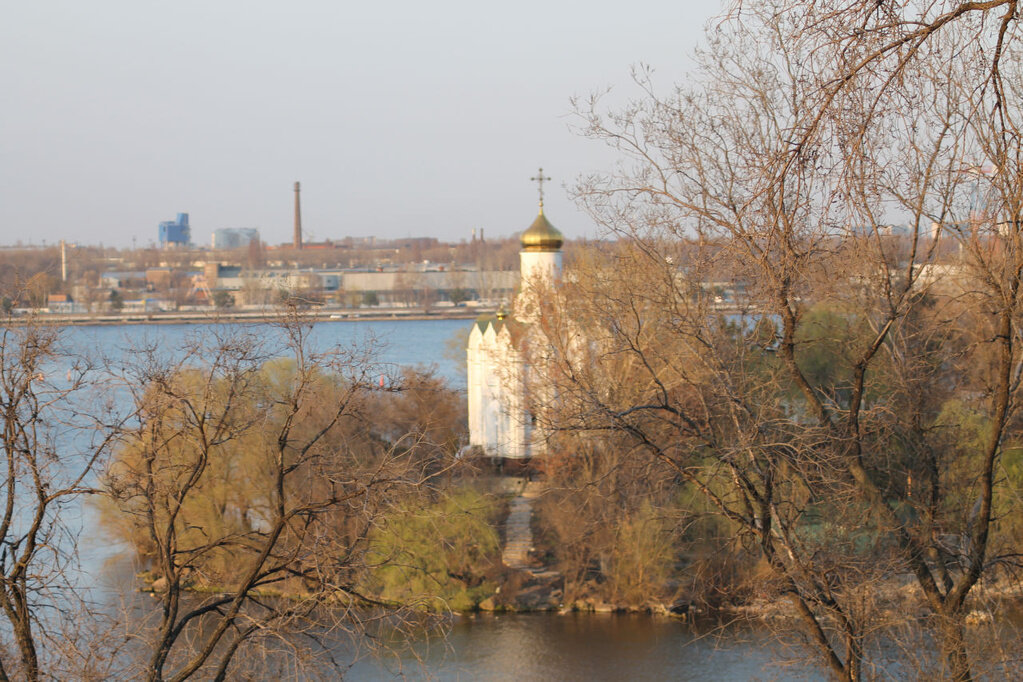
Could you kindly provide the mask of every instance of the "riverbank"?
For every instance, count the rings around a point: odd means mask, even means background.
[[[565,593],[565,580],[557,566],[550,562],[534,546],[533,524],[535,520],[533,504],[546,491],[546,483],[519,476],[503,476],[498,481],[497,488],[505,497],[506,507],[500,535],[502,542],[501,562],[503,569],[496,591],[477,605],[475,610],[498,613],[528,612],[645,614],[670,617],[685,620],[696,613],[690,601],[676,600],[666,603],[652,598],[641,604],[631,603],[609,603],[598,597],[590,595],[568,600]]]
[[[213,309],[192,311],[71,314],[45,313],[9,316],[3,321],[7,326],[16,325],[38,324],[62,326],[99,326],[145,324],[199,324],[222,323],[271,323],[280,319],[290,311],[277,308],[264,310],[250,311],[217,310]],[[365,308],[361,309],[313,308],[300,311],[303,317],[318,322],[372,321],[403,320],[413,321],[432,320],[471,320],[482,314],[493,313],[494,307],[458,307],[424,310],[420,308]]]
[[[495,593],[477,605],[479,611],[499,613],[529,612],[646,614],[688,621],[702,613],[740,620],[766,622],[797,620],[800,616],[795,606],[784,594],[773,594],[736,602],[709,604],[700,600],[698,594],[667,590],[663,591],[651,590],[645,598],[617,601],[596,590],[566,589],[565,579],[548,548],[534,547],[535,503],[548,492],[547,483],[509,475],[501,480],[500,487],[508,503],[502,530],[502,562],[504,570]],[[921,588],[912,574],[905,573],[891,576],[878,582],[869,595],[870,605],[877,621],[889,627],[904,626],[929,617],[931,613]],[[966,623],[970,626],[980,626],[1010,617],[1018,620],[1023,611],[1023,583],[1008,574],[998,578],[981,581],[971,592],[966,604]]]

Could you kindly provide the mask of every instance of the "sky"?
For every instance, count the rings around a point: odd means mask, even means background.
[[[615,157],[602,144],[582,137],[570,100],[610,88],[611,102],[640,96],[629,75],[633,67],[646,63],[665,87],[684,79],[706,24],[721,8],[712,0],[635,0],[627,3],[602,0],[392,2],[228,0],[41,0],[5,4],[0,22],[0,245],[70,242],[143,247],[156,242],[158,222],[189,212],[193,243],[208,246],[213,229],[255,226],[269,245],[291,240],[294,181],[301,181],[303,226],[306,241],[371,236],[385,239],[427,235],[451,242],[470,238],[472,229],[484,229],[488,237],[507,237],[528,227],[536,213],[538,166],[553,180],[545,185],[545,214],[567,237],[598,237],[599,230],[569,196],[579,176],[612,167]]]

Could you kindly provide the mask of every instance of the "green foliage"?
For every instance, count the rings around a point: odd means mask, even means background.
[[[462,439],[460,411],[450,408],[459,397],[431,375],[407,371],[401,390],[383,392],[352,384],[352,380],[317,369],[300,374],[293,359],[274,359],[245,370],[211,374],[209,370],[180,370],[163,376],[143,397],[142,426],[125,439],[115,456],[106,481],[113,503],[103,513],[108,524],[132,543],[141,559],[159,576],[158,551],[149,528],[173,524],[177,546],[185,553],[199,547],[187,560],[195,587],[232,585],[251,556],[250,547],[271,526],[281,502],[286,510],[307,506],[314,511],[304,525],[287,525],[280,544],[297,552],[315,539],[318,548],[346,556],[354,564],[364,542],[366,518],[381,511],[370,505],[362,481],[384,476],[392,493],[373,493],[374,504],[389,510],[412,491],[425,470],[455,453]],[[306,584],[281,582],[273,587],[283,592],[308,589]],[[338,502],[349,498],[360,502],[351,508]],[[294,399],[296,386],[301,385],[301,399]],[[277,481],[282,463],[287,476]]]
[[[214,538],[241,537],[256,530],[261,525],[266,507],[273,502],[265,494],[273,488],[268,466],[273,455],[272,430],[276,420],[272,409],[263,413],[263,406],[271,406],[275,379],[283,370],[280,363],[268,363],[254,376],[246,378],[245,393],[239,393],[239,383],[227,378],[211,378],[199,369],[179,372],[170,378],[169,395],[151,391],[147,398],[144,416],[147,425],[118,450],[107,480],[121,513],[108,514],[108,520],[131,541],[143,561],[155,558],[156,550],[143,519],[146,502],[152,502],[158,526],[169,523],[176,499],[188,485],[192,487],[175,519],[175,529],[183,546],[200,546]],[[220,584],[238,570],[237,554],[224,546],[205,551],[200,564],[203,583]],[[206,419],[216,422],[221,435],[207,451],[194,421],[195,407],[201,408]],[[261,419],[268,428],[251,428]],[[199,469],[202,475],[193,482],[190,477]]]
[[[645,501],[638,509],[620,520],[616,531],[607,575],[611,596],[614,603],[639,605],[659,595],[671,576],[675,557],[675,538],[667,519],[656,510],[649,501]]]
[[[941,508],[944,516],[957,515],[973,505],[978,493],[971,473],[979,462],[990,432],[990,421],[977,407],[959,399],[952,399],[944,403],[935,422],[936,432],[933,440],[941,453],[940,479],[944,490]],[[948,527],[947,531],[960,531],[965,529]]]
[[[365,291],[362,296],[362,306],[374,307],[379,305],[379,299],[377,293],[374,291]]]
[[[958,449],[964,451],[978,451],[984,446],[990,427],[985,416],[974,406],[958,399],[954,399],[946,402],[936,420],[936,425],[943,430],[946,439]]]
[[[1006,448],[1003,453],[1001,462],[1002,472],[999,483],[1003,494],[999,495],[995,511],[995,516],[997,520],[996,531],[999,540],[1003,540],[1011,547],[1015,546],[1019,538],[1023,536],[1023,447],[1017,446]]]
[[[946,513],[973,509],[979,494],[976,482],[970,474],[976,467],[990,437],[990,421],[977,405],[958,400],[950,400],[945,404],[937,421],[942,433],[942,441],[945,448],[947,464],[942,474],[947,490],[944,509]],[[1014,439],[1004,445],[996,474],[995,486],[998,492],[993,502],[994,540],[998,549],[1004,548],[1008,551],[1016,546],[1019,538],[1023,536],[1023,447],[1014,433]]]
[[[459,488],[443,494],[435,501],[409,500],[395,508],[380,524],[370,538],[369,560],[374,567],[372,589],[386,599],[400,601],[420,600],[428,609],[465,611],[473,609],[494,591],[494,584],[485,577],[499,561],[500,543],[496,528],[499,510],[495,500],[469,488]]]
[[[1005,476],[1006,485],[1012,490],[1013,496],[1018,501],[1023,491],[1023,447],[1016,446],[1006,449],[1002,458],[1002,465]]]
[[[218,290],[213,293],[212,301],[217,309],[225,309],[232,308],[235,304],[234,296],[230,292],[223,290]]]
[[[798,346],[797,363],[810,384],[843,404],[847,401],[852,369],[851,358],[859,332],[857,316],[846,314],[827,305],[816,305],[803,315],[796,339]]]
[[[548,457],[546,462],[549,490],[536,503],[539,525],[538,544],[556,563],[564,578],[565,602],[593,598],[623,606],[641,607],[651,601],[667,597],[679,553],[681,532],[689,511],[679,504],[678,485],[666,468],[629,456],[621,443],[603,433],[600,438],[588,439],[575,434],[560,434],[558,445],[567,455]]]

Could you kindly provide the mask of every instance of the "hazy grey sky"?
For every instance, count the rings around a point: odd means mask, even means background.
[[[569,237],[595,233],[586,216],[574,207],[565,190],[579,174],[608,166],[609,152],[572,131],[569,98],[613,86],[616,98],[632,94],[630,67],[641,62],[651,65],[665,84],[681,79],[707,19],[719,11],[718,3],[687,0],[460,2],[395,2],[158,0],[38,0],[4,3],[0,23],[0,244],[70,241],[141,246],[156,240],[158,222],[189,212],[194,243],[208,245],[211,231],[221,227],[257,227],[269,244],[290,240],[293,181],[302,182],[303,219],[307,240],[352,236],[468,238],[472,228],[484,228],[488,235],[505,236],[529,226],[535,211],[536,188],[529,180],[540,164],[553,179],[547,188],[547,215]]]

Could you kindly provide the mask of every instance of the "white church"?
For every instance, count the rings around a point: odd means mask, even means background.
[[[528,404],[527,389],[529,367],[525,360],[523,350],[539,310],[536,292],[557,283],[561,277],[563,236],[544,216],[542,183],[544,179],[541,168],[540,176],[534,179],[540,183],[539,215],[521,237],[520,266],[520,289],[511,311],[505,311],[503,307],[494,315],[478,317],[470,333],[467,350],[469,445],[480,448],[486,455],[497,458],[521,460],[542,454],[544,446],[542,434],[536,432]]]

